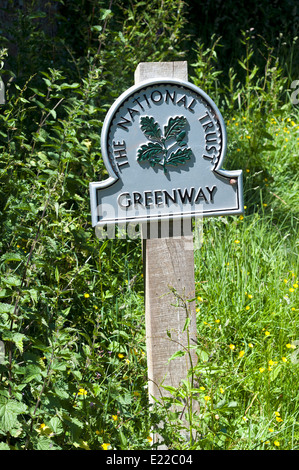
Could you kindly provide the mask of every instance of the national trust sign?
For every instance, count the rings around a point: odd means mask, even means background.
[[[243,213],[242,170],[226,171],[222,169],[226,148],[226,131],[223,119],[217,107],[207,94],[191,83],[175,79],[157,79],[143,82],[130,88],[121,95],[111,107],[105,119],[101,136],[101,146],[103,159],[109,176],[105,181],[90,183],[91,210],[93,226],[102,226],[112,224],[119,224],[134,221],[135,223],[193,217],[238,214]]]

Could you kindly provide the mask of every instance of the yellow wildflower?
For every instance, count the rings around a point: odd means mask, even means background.
[[[266,370],[265,369],[261,367],[262,368],[259,368],[260,373],[262,373]]]
[[[204,399],[205,401],[209,401],[211,398],[209,396],[205,396]]]
[[[110,444],[108,443],[104,443],[100,446],[104,449],[102,450],[108,450],[108,449],[110,446]]]
[[[276,440],[274,442],[275,447],[276,446],[280,446],[280,442]]]
[[[235,346],[232,344],[230,344],[229,347],[232,351],[233,350],[235,349]]]
[[[90,296],[90,294],[86,293],[84,293],[84,297],[87,298],[91,297]]]
[[[241,350],[239,353],[239,358],[243,357],[245,353],[245,351]]]

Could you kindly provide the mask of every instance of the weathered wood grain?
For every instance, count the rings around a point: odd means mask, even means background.
[[[188,370],[191,365],[188,354],[168,362],[169,358],[178,351],[188,347],[187,331],[183,331],[187,315],[185,307],[176,306],[178,300],[172,289],[184,299],[194,299],[195,295],[194,268],[194,257],[193,236],[189,235],[176,238],[154,238],[145,240],[143,248],[145,284],[145,301],[146,335],[149,388],[149,399],[169,395],[160,385],[168,385],[177,387],[182,379],[186,379]],[[145,80],[161,77],[176,78],[187,81],[188,75],[187,62],[168,62],[154,63],[139,63],[135,73],[135,84],[139,83]],[[195,301],[188,303],[189,315],[191,322],[189,326],[190,339],[191,345],[196,344],[196,322]],[[192,361],[194,366],[197,358],[192,351]]]

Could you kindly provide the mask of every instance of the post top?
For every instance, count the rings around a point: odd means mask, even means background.
[[[181,80],[188,81],[188,65],[187,61],[174,61],[172,62],[143,62],[139,63],[135,71],[135,84],[139,83],[146,80],[156,78],[175,78]]]

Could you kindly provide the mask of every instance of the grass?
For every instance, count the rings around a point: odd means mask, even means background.
[[[224,425],[228,436],[223,437],[225,448],[244,449],[277,445],[287,448],[294,446],[293,432],[296,426],[298,365],[291,346],[298,337],[298,258],[294,250],[297,240],[297,232],[284,232],[275,226],[272,213],[266,214],[263,207],[262,213],[256,212],[237,219],[208,221],[205,225],[204,241],[196,262],[198,335],[200,348],[206,352],[208,359],[198,365],[198,372],[208,371],[201,384],[211,397],[209,412],[213,417],[217,416],[217,425],[212,434]],[[229,402],[234,404],[226,417]]]

